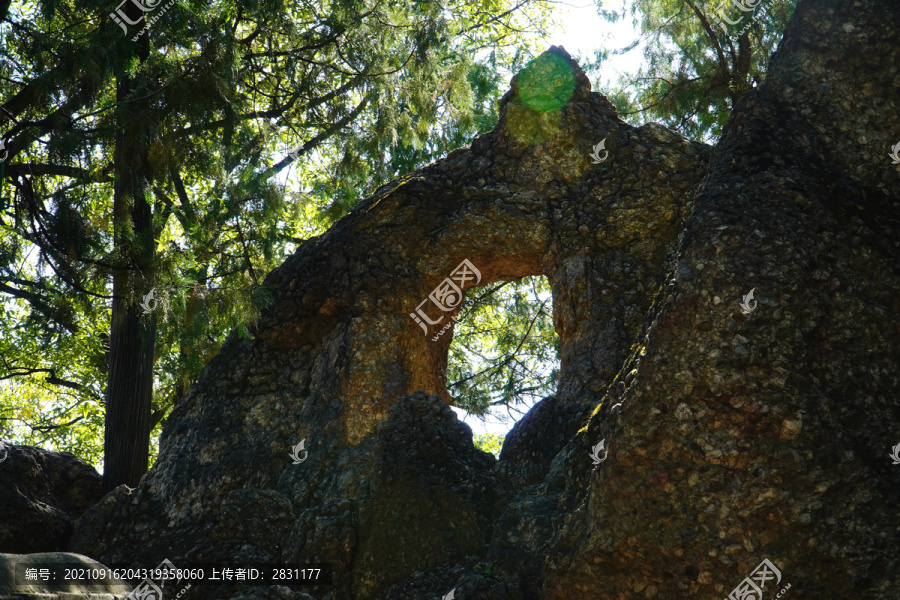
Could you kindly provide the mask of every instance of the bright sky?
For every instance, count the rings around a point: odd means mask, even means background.
[[[609,23],[598,15],[596,4],[590,0],[576,0],[570,6],[558,5],[558,17],[562,24],[546,41],[546,46],[561,45],[577,61],[583,64],[594,56],[594,52],[604,47],[611,51],[625,48],[637,39],[639,33],[633,28],[629,9],[626,17],[615,23]],[[505,408],[490,415],[483,421],[478,417],[469,415],[462,409],[452,407],[460,419],[471,427],[474,434],[493,433],[506,434],[521,416],[513,412],[511,417]],[[643,59],[641,45],[624,54],[612,56],[604,65],[600,78],[600,87],[609,87],[611,83],[617,82],[620,75],[637,73]],[[524,414],[530,406],[523,405],[516,408]],[[619,4],[617,11],[621,14],[623,5]],[[596,91],[596,82],[592,82]]]
[[[615,23],[610,23],[599,16],[596,3],[591,0],[573,0],[568,5],[560,4],[557,9],[558,19],[563,23],[547,40],[547,47],[554,45],[562,45],[574,59],[582,64],[594,57],[594,53],[604,47],[608,50],[619,50],[628,46],[638,38],[638,31],[633,28],[630,7],[630,0],[622,0],[605,3],[606,10],[614,10],[621,16],[623,12],[626,16]],[[605,63],[601,75],[601,84],[605,87],[617,81],[620,75],[636,73],[642,62],[642,50],[639,46],[624,54],[613,56]]]

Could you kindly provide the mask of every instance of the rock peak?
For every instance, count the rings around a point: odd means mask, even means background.
[[[511,101],[525,105],[534,112],[541,113],[558,110],[570,103],[587,100],[591,92],[591,84],[584,72],[578,64],[561,45],[552,47],[531,61],[511,79],[511,88],[501,101],[501,110]]]

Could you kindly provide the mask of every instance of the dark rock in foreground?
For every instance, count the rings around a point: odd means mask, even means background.
[[[15,553],[53,552],[66,549],[76,519],[103,496],[100,476],[94,468],[70,453],[56,453],[33,447],[10,445],[6,450],[6,459],[0,462],[0,545],[0,552]]]
[[[123,600],[132,590],[132,586],[120,580],[107,577],[89,584],[75,582],[76,576],[66,577],[66,569],[77,570],[82,573],[88,569],[103,574],[106,570],[105,566],[87,557],[78,554],[59,552],[46,552],[30,554],[10,554],[0,553],[0,600]],[[44,577],[50,577],[52,573],[59,576],[55,584],[51,586],[44,585],[39,572],[46,567]],[[35,580],[28,580],[25,568],[33,568],[38,571]],[[17,579],[17,564],[20,572]]]

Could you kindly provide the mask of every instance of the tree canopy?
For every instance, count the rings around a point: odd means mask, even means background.
[[[639,46],[643,49],[644,63],[639,72],[620,81],[610,97],[624,119],[635,122],[659,122],[692,139],[716,140],[733,109],[747,91],[759,86],[765,78],[766,69],[796,4],[796,0],[765,3],[761,0],[635,0],[620,10],[601,9],[601,15],[612,23],[631,17],[641,36],[625,49],[600,51],[592,64],[596,72],[613,53],[631,50]]]
[[[3,7],[0,131],[9,154],[0,166],[0,274],[2,418],[14,420],[19,439],[74,451],[98,463],[102,428],[112,398],[152,385],[152,414],[146,424],[154,428],[232,328],[246,329],[268,297],[261,279],[303,240],[321,231],[379,184],[442,155],[493,124],[504,71],[514,71],[535,52],[536,37],[547,24],[549,5],[538,1],[375,2],[298,0],[294,2],[178,2],[161,11],[160,3],[45,3],[15,2]],[[143,381],[116,389],[115,375]],[[123,412],[148,410],[123,405]]]

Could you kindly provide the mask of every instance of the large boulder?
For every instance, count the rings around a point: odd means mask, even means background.
[[[0,553],[0,600],[123,600],[132,592],[133,586],[122,580],[110,576],[106,566],[87,557],[73,553],[57,552],[44,552],[29,554],[12,554]],[[91,580],[83,579],[88,571],[92,571]],[[67,571],[78,572],[79,576],[67,576]],[[29,570],[34,570],[34,579],[29,578]],[[51,578],[55,580],[52,584],[47,584]]]
[[[900,44],[900,2],[801,0],[761,88],[737,107],[712,155],[709,175],[698,195],[664,295],[649,314],[650,325],[639,347],[640,366],[621,398],[613,393],[562,454],[568,496],[562,505],[574,507],[545,561],[543,599],[745,597],[735,589],[759,584],[767,600],[788,587],[787,598],[898,598],[900,531],[900,469],[891,463],[890,448],[900,440],[900,326],[900,170],[886,154],[900,139]],[[591,445],[606,438],[610,457],[597,468],[586,459]]]
[[[28,446],[8,445],[4,453],[6,457],[0,464],[0,552],[17,553],[52,552],[66,549],[75,521],[103,496],[101,477],[94,468],[70,453],[59,453]]]
[[[361,596],[369,589],[379,590],[409,574],[408,565],[413,562],[422,569],[462,560],[469,555],[483,555],[488,544],[494,506],[490,474],[496,461],[493,456],[474,448],[470,427],[459,421],[447,404],[436,397],[419,393],[402,399],[391,409],[375,445],[367,493],[373,499],[360,511],[359,542],[354,571],[354,590]]]

